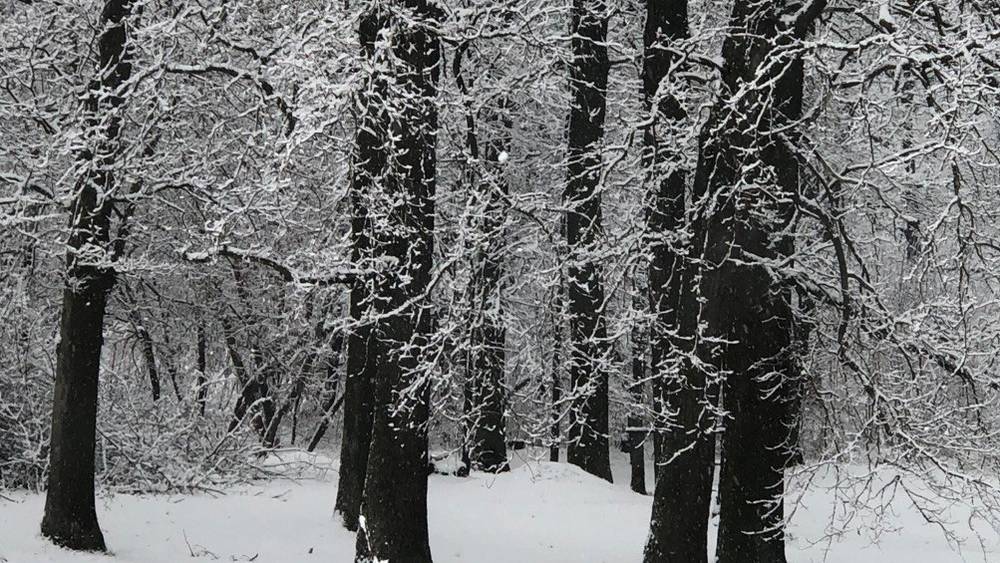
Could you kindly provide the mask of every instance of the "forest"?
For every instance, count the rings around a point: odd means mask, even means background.
[[[740,563],[1000,561],[1000,3],[990,0],[8,0],[0,4],[0,562],[337,561],[363,563]]]

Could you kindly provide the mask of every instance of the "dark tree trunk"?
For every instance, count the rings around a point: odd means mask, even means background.
[[[373,421],[373,382],[374,374],[372,329],[365,317],[372,306],[372,281],[363,278],[352,285],[349,298],[349,314],[353,328],[347,335],[345,377],[343,400],[344,411],[338,487],[335,510],[348,530],[357,531],[367,469]],[[363,114],[355,137],[354,172],[351,189],[352,207],[351,237],[353,262],[360,268],[371,258],[372,244],[369,235],[371,221],[368,215],[368,201],[384,173],[387,158],[384,140],[379,132],[385,132],[387,115],[382,105],[385,94],[384,84],[370,77],[368,87],[358,95]],[[369,12],[362,19],[359,30],[363,56],[370,59],[374,56],[375,42],[383,24],[380,14]]]
[[[646,352],[648,343],[645,330],[641,323],[637,323],[631,332],[632,346],[631,354],[632,380],[628,389],[633,405],[627,420],[627,438],[626,449],[629,454],[631,471],[630,486],[632,491],[641,494],[646,495],[645,458],[645,438],[647,434],[643,428],[643,420],[640,407],[643,402],[643,389],[646,376]],[[642,303],[640,288],[635,286],[636,292],[635,304],[641,307]]]
[[[561,427],[560,422],[559,404],[561,400],[561,337],[557,336],[553,353],[553,363],[551,375],[551,412],[550,437],[551,441],[549,455],[550,462],[559,462],[560,458]]]
[[[227,432],[233,432],[242,422],[250,406],[254,404],[258,391],[257,382],[239,350],[234,325],[223,313],[219,318],[223,331],[224,343],[240,388],[240,394],[235,404],[233,414],[227,427]]]
[[[235,327],[226,315],[222,314],[218,317],[222,326],[225,346],[239,384],[240,392],[235,404],[232,417],[226,431],[232,433],[249,417],[251,426],[263,440],[275,410],[272,398],[267,370],[261,353],[252,351],[251,356],[255,361],[253,365],[248,364],[239,350]]]
[[[644,32],[643,87],[645,107],[654,120],[644,133],[644,161],[649,170],[654,187],[650,195],[647,216],[648,246],[651,258],[648,271],[650,306],[655,317],[651,327],[654,410],[656,415],[654,439],[657,463],[661,464],[674,453],[664,447],[667,410],[682,408],[679,404],[696,399],[693,394],[669,397],[668,374],[675,373],[679,359],[677,348],[691,347],[691,335],[677,334],[683,296],[690,297],[682,261],[679,236],[684,226],[685,198],[685,172],[681,166],[684,148],[669,144],[669,130],[685,117],[685,112],[669,89],[658,95],[660,86],[679,57],[669,50],[688,37],[687,1],[659,2],[648,0]]]
[[[226,336],[226,344],[242,387],[234,409],[234,416],[227,431],[232,432],[249,416],[251,426],[261,438],[262,442],[266,440],[266,434],[276,411],[273,394],[273,387],[279,383],[276,362],[268,358],[264,348],[261,344],[262,318],[253,310],[253,300],[246,286],[244,261],[240,258],[229,258],[232,270],[237,294],[244,305],[246,313],[241,319],[247,341],[250,363],[246,363],[238,352],[235,329],[225,315],[220,317]]]
[[[792,361],[792,315],[790,290],[761,261],[774,263],[791,255],[793,242],[787,232],[792,223],[799,186],[798,164],[794,152],[795,124],[801,116],[803,65],[795,46],[825,6],[822,0],[807,5],[794,1],[761,3],[750,0],[738,0],[734,6],[730,34],[723,45],[723,94],[705,130],[715,132],[704,139],[696,184],[699,193],[711,194],[713,213],[705,218],[705,268],[701,286],[707,334],[733,343],[718,348],[710,359],[724,376],[726,418],[720,474],[720,522],[717,553],[718,563],[784,563],[784,470],[791,458],[789,422],[797,392]],[[753,88],[733,102],[728,97],[749,85]]]
[[[561,432],[561,414],[564,329],[566,308],[565,281],[562,268],[559,267],[552,307],[552,328],[553,344],[551,374],[550,438],[551,440],[549,462],[559,462],[560,458]],[[566,223],[563,216],[560,226],[560,235],[564,240]],[[560,261],[563,256],[557,255],[556,260]]]
[[[105,255],[111,255],[110,236],[112,198],[100,195],[115,193],[116,182],[113,171],[119,150],[119,138],[122,118],[119,114],[124,101],[122,90],[130,77],[132,68],[127,43],[127,22],[131,9],[130,0],[107,0],[100,15],[103,29],[98,41],[99,60],[98,77],[91,82],[84,110],[88,134],[94,145],[79,157],[85,171],[77,185],[71,213],[66,270],[66,286],[63,293],[51,428],[49,473],[45,509],[40,532],[55,543],[71,549],[105,551],[105,542],[96,517],[94,490],[94,462],[99,373],[107,299],[115,280],[114,270],[80,253],[86,247],[101,249]]]
[[[328,334],[324,329],[324,320],[321,319],[315,326],[312,335],[316,343],[303,362],[299,374],[294,380],[291,391],[270,420],[263,439],[263,448],[275,448],[279,445],[278,433],[281,423],[287,415],[295,409],[305,389],[307,380],[314,375],[318,364],[327,363],[321,361],[324,355],[324,349],[327,345],[326,340]]]
[[[803,422],[806,387],[810,341],[812,332],[815,328],[815,322],[812,317],[815,312],[815,303],[811,297],[803,291],[798,293],[798,301],[793,324],[793,349],[786,355],[789,365],[791,392],[789,399],[787,424],[790,434],[788,439],[789,451],[789,466],[803,465],[805,455],[801,432]],[[790,243],[787,250],[790,254],[793,250]]]
[[[127,304],[131,323],[141,346],[143,357],[145,362],[150,383],[151,395],[153,402],[159,401],[161,394],[161,385],[156,362],[156,357],[154,345],[150,334],[145,326],[141,313],[135,300],[127,286],[123,285],[123,291],[127,296]]]
[[[565,195],[567,208],[566,231],[569,264],[568,287],[570,326],[570,378],[574,400],[570,413],[568,460],[593,475],[611,481],[608,423],[608,365],[610,350],[604,313],[605,299],[600,263],[591,255],[600,241],[602,226],[600,185],[602,168],[601,146],[603,142],[609,65],[607,46],[608,13],[605,0],[574,0],[572,10],[572,42],[573,58],[570,70],[570,85],[573,97],[569,121],[569,152],[568,179]]]
[[[176,398],[179,404],[183,402],[183,397],[178,382],[178,371],[171,345],[169,331],[165,325],[163,337],[163,348],[166,352],[164,362],[166,371]]]
[[[685,227],[685,171],[680,167],[683,147],[669,144],[668,131],[686,115],[678,100],[666,90],[657,94],[678,56],[669,50],[688,37],[687,1],[648,2],[644,36],[644,60],[643,75],[645,102],[654,119],[644,136],[646,164],[650,167],[654,185],[648,216],[649,245],[650,249],[649,284],[650,305],[655,315],[651,333],[656,449],[656,482],[650,532],[644,555],[645,563],[690,562],[707,562],[707,537],[712,485],[714,443],[709,432],[709,390],[706,374],[689,359],[695,352],[698,315],[694,284],[697,272],[685,262],[679,236]],[[697,225],[690,249],[698,249]],[[668,412],[675,416],[672,420],[665,419]]]
[[[377,132],[383,140],[392,139],[393,150],[389,153],[384,173],[379,179],[379,195],[392,202],[384,222],[373,227],[373,244],[376,256],[394,259],[395,267],[380,273],[375,281],[375,306],[380,315],[372,330],[375,373],[372,437],[361,512],[365,524],[359,527],[356,548],[358,561],[385,561],[389,563],[430,563],[427,515],[427,432],[430,392],[426,373],[422,373],[422,354],[433,326],[433,317],[423,296],[429,288],[433,253],[437,118],[436,97],[441,60],[440,41],[434,32],[443,14],[424,0],[404,0],[391,3],[386,11],[363,18],[361,35],[364,41],[367,26],[393,29],[390,44],[392,62],[384,61],[391,74],[376,73],[374,80],[385,82],[386,94],[379,102],[386,111],[388,128]],[[385,60],[385,53],[373,53],[375,58]]]
[[[324,436],[333,418],[344,403],[344,394],[338,395],[335,388],[331,392],[322,409],[323,414],[322,418],[307,447],[307,452],[313,452],[316,448]]]
[[[371,292],[365,281],[359,281],[351,288],[349,300],[349,313],[354,329],[347,335],[346,368],[343,401],[344,413],[338,487],[335,509],[342,519],[345,527],[353,531],[357,530],[372,431],[373,371],[374,365],[368,360],[372,349],[371,329],[363,319],[366,309],[370,306]],[[365,211],[358,195],[354,195],[355,203],[355,214],[352,229],[356,257],[360,247],[367,246],[367,238],[360,232],[366,221],[360,214]],[[358,149],[364,162],[372,157],[363,157],[365,149],[373,147],[374,140],[361,139],[370,135],[362,127],[358,133]],[[357,177],[354,189],[359,189]]]
[[[298,419],[301,402],[301,397],[297,397],[293,405],[292,414],[292,424],[291,428],[290,445],[295,446],[297,440],[298,424]]]
[[[339,365],[344,342],[343,333],[338,331],[333,335],[330,345],[330,357],[326,364],[326,375],[329,388],[325,390],[326,398],[323,403],[321,419],[308,444],[307,451],[313,452],[325,434],[335,415],[343,403],[343,394],[338,394],[340,379]],[[293,412],[293,445],[297,421],[297,414],[301,401],[301,397],[296,403]]]
[[[470,180],[475,186],[471,200],[473,208],[485,210],[482,216],[474,218],[472,227],[478,232],[479,240],[473,252],[472,274],[469,286],[472,314],[471,340],[467,363],[467,398],[466,417],[470,442],[467,467],[493,473],[509,470],[506,445],[505,329],[502,304],[503,252],[505,248],[504,225],[504,199],[508,192],[500,158],[509,148],[511,119],[505,114],[508,108],[502,102],[499,108],[491,110],[484,123],[494,126],[495,131],[487,132],[482,158],[485,164],[482,175],[472,172]],[[468,144],[472,161],[478,162],[480,157],[474,121],[470,114]]]
[[[207,401],[207,342],[204,319],[199,319],[199,323],[197,329],[197,390],[196,394],[199,412],[204,417]]]

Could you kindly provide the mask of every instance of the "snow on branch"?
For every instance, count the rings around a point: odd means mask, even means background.
[[[319,286],[344,285],[354,284],[364,273],[356,270],[342,271],[326,276],[311,276],[303,275],[289,267],[269,257],[257,254],[245,249],[234,248],[224,244],[209,251],[193,252],[182,250],[181,254],[186,261],[194,263],[212,263],[214,255],[239,260],[245,260],[262,266],[278,274],[284,282],[302,285],[315,285]]]

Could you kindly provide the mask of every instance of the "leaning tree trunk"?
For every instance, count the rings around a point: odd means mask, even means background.
[[[387,46],[391,53],[375,53],[375,80],[383,82],[386,94],[383,98],[388,127],[375,132],[388,147],[386,167],[377,185],[384,217],[372,222],[372,240],[375,256],[390,267],[378,273],[374,286],[374,299],[379,316],[372,329],[370,353],[374,353],[374,413],[372,434],[356,550],[357,562],[430,563],[427,515],[427,430],[430,388],[421,362],[434,324],[425,293],[429,290],[433,250],[437,117],[436,98],[441,59],[440,41],[434,31],[442,17],[440,10],[423,0],[404,0],[379,4],[381,12],[364,17],[362,37],[366,37],[365,25],[389,30]]]
[[[129,317],[139,343],[146,366],[150,383],[151,397],[154,402],[159,401],[161,394],[161,384],[156,359],[154,343],[142,316],[137,300],[127,284],[121,284],[122,292],[125,296],[125,303],[129,311]]]
[[[669,144],[668,132],[685,116],[684,109],[668,89],[659,90],[679,57],[671,48],[688,37],[687,1],[648,2],[644,38],[644,59],[643,76],[645,100],[653,120],[644,137],[646,163],[650,168],[654,184],[648,216],[648,230],[650,251],[649,280],[650,305],[654,314],[651,332],[654,404],[656,408],[656,484],[649,536],[644,555],[645,563],[707,561],[707,536],[711,497],[714,443],[710,432],[709,383],[704,371],[690,360],[695,350],[699,309],[694,282],[697,277],[693,264],[686,263],[679,247],[685,225],[685,171],[681,168],[683,147]],[[696,251],[702,238],[697,223],[691,226],[695,234],[688,243],[690,251]],[[674,413],[674,420],[664,420],[667,412]]]
[[[71,549],[103,551],[106,545],[96,517],[94,491],[94,461],[99,372],[103,340],[103,325],[108,297],[115,281],[114,270],[103,262],[111,254],[110,233],[113,195],[117,186],[114,170],[118,154],[124,91],[132,69],[127,43],[128,23],[132,5],[131,0],[107,0],[101,13],[102,30],[98,42],[99,58],[98,77],[91,82],[84,108],[88,146],[79,159],[83,172],[77,185],[71,213],[66,269],[66,285],[63,293],[51,428],[49,473],[45,509],[40,531],[55,543]]]
[[[609,62],[607,46],[608,15],[606,0],[574,0],[572,10],[572,61],[570,71],[572,102],[569,121],[569,146],[568,179],[565,195],[567,208],[566,239],[569,251],[568,286],[570,326],[570,376],[573,398],[570,417],[568,460],[593,475],[611,481],[608,423],[609,379],[608,366],[610,349],[604,312],[605,298],[599,262],[592,256],[602,233],[602,218],[600,188],[602,165],[601,149],[604,133]]]
[[[826,4],[817,0],[806,5],[798,1],[760,3],[749,0],[738,0],[733,9],[731,33],[723,46],[725,92],[731,95],[742,89],[737,101],[722,100],[710,120],[716,132],[701,154],[709,166],[700,169],[696,184],[712,193],[714,213],[706,218],[705,269],[702,286],[708,334],[732,343],[720,348],[712,363],[725,375],[725,405],[728,417],[723,438],[723,457],[719,480],[720,514],[717,554],[718,563],[784,563],[784,469],[791,461],[790,426],[797,386],[789,355],[793,348],[793,321],[789,285],[776,278],[769,265],[785,261],[793,252],[790,230],[799,189],[799,168],[794,151],[795,127],[802,114],[803,63],[797,45]]]
[[[226,431],[231,433],[237,430],[249,415],[251,425],[263,440],[273,413],[273,406],[270,401],[271,394],[262,355],[252,354],[255,359],[255,365],[248,364],[239,350],[235,327],[232,322],[225,314],[220,314],[219,319],[223,329],[224,343],[240,387],[240,393],[234,406],[233,413]]]

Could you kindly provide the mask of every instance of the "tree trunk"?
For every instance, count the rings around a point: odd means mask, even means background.
[[[298,375],[294,380],[290,392],[269,422],[263,440],[263,448],[275,448],[279,445],[278,431],[285,416],[296,408],[305,389],[307,380],[313,375],[317,365],[322,359],[327,342],[325,341],[328,334],[324,329],[324,320],[321,319],[315,326],[312,335],[316,343],[303,362]]]
[[[253,415],[252,422],[254,428],[263,439],[267,426],[261,419],[271,420],[265,413],[262,417],[255,414],[251,410],[262,408],[261,403],[267,399],[270,395],[266,380],[263,375],[259,373],[260,367],[252,371],[239,351],[236,336],[235,328],[230,320],[223,313],[219,318],[223,328],[224,342],[240,388],[240,394],[234,407],[233,415],[227,428],[227,432],[233,432],[240,426],[248,414]]]
[[[707,562],[707,537],[712,485],[714,442],[709,432],[709,390],[706,374],[692,362],[698,327],[698,305],[694,285],[697,273],[684,259],[677,236],[685,227],[685,171],[678,166],[683,148],[669,145],[663,134],[686,115],[677,98],[668,93],[658,94],[662,81],[667,77],[678,56],[667,50],[688,37],[687,1],[655,2],[649,1],[645,26],[643,79],[645,99],[654,121],[644,135],[646,164],[651,168],[654,185],[648,218],[650,252],[649,281],[650,304],[655,316],[651,331],[653,382],[655,415],[657,432],[656,481],[650,533],[644,556],[645,563],[688,562]],[[690,250],[699,249],[698,225],[693,225],[695,232]],[[668,412],[676,414],[674,420],[665,420]]]
[[[551,442],[549,450],[549,461],[557,463],[560,459],[560,451],[561,431],[559,405],[561,398],[561,337],[557,336],[553,353],[553,357],[551,377],[551,408],[550,415],[551,419],[550,428],[550,436]]]
[[[331,392],[327,400],[324,402],[322,411],[323,415],[321,420],[307,446],[307,452],[313,452],[324,436],[331,421],[344,402],[344,394],[338,395],[335,387]]]
[[[573,98],[569,121],[568,181],[565,193],[569,271],[568,289],[570,326],[570,378],[574,400],[570,415],[568,460],[593,475],[611,481],[608,423],[608,365],[610,350],[604,313],[605,297],[599,264],[591,255],[600,241],[602,226],[600,185],[602,164],[601,149],[604,133],[609,62],[606,42],[608,25],[606,0],[574,0],[572,10],[572,58],[570,84]]]
[[[631,354],[632,380],[628,389],[633,404],[626,425],[627,438],[626,449],[629,454],[631,471],[630,482],[631,491],[641,494],[646,495],[645,470],[645,449],[644,445],[646,433],[643,429],[643,420],[640,407],[643,402],[643,389],[646,376],[646,351],[648,343],[645,330],[641,323],[637,323],[631,332],[632,347]],[[640,284],[634,284],[635,295],[634,303],[641,307],[642,303]]]
[[[229,259],[235,283],[236,293],[244,305],[246,313],[240,318],[246,337],[250,363],[241,360],[238,352],[235,329],[223,314],[220,318],[223,324],[227,346],[242,387],[228,431],[232,433],[249,415],[251,425],[263,442],[276,410],[272,389],[280,383],[275,362],[267,358],[260,333],[263,329],[262,320],[253,308],[253,300],[246,285],[244,260],[238,257]]]
[[[66,270],[66,286],[63,292],[51,428],[49,473],[45,509],[41,527],[41,533],[57,544],[75,550],[105,551],[105,542],[96,517],[94,490],[94,462],[99,373],[107,299],[115,280],[114,270],[101,262],[110,254],[110,224],[116,183],[114,174],[122,119],[119,113],[124,102],[122,89],[130,77],[132,68],[127,44],[127,20],[131,11],[131,0],[107,0],[100,15],[103,29],[98,41],[99,58],[98,77],[91,82],[84,109],[89,145],[79,159],[84,171],[77,185],[71,213]],[[91,256],[96,249],[101,255]]]
[[[130,319],[141,347],[150,383],[151,395],[153,402],[159,401],[161,394],[161,385],[156,363],[156,355],[152,338],[145,325],[137,304],[130,296],[128,304]]]
[[[382,12],[363,17],[361,37],[370,37],[367,28],[389,29],[391,55],[370,53],[377,61],[374,80],[383,82],[386,96],[370,102],[384,106],[387,127],[375,132],[392,145],[379,185],[379,194],[389,209],[383,221],[374,223],[372,237],[376,256],[390,259],[391,267],[379,273],[375,281],[375,304],[380,317],[372,328],[375,374],[372,434],[357,543],[357,562],[431,563],[427,517],[427,431],[430,391],[422,357],[434,322],[424,295],[429,288],[433,252],[437,122],[436,93],[441,61],[440,42],[434,31],[444,15],[424,0],[404,0],[385,4]]]
[[[682,295],[690,298],[690,288],[685,289],[686,278],[677,236],[684,227],[685,197],[685,171],[679,167],[684,147],[672,146],[664,137],[674,125],[685,117],[685,112],[676,98],[668,90],[658,96],[659,88],[678,56],[668,50],[674,43],[689,38],[687,0],[672,2],[647,2],[647,13],[644,31],[643,86],[645,107],[654,120],[644,133],[644,163],[649,169],[654,186],[647,214],[647,242],[651,258],[648,270],[650,305],[655,316],[651,329],[654,411],[656,415],[654,440],[657,464],[661,464],[674,453],[664,446],[665,432],[661,429],[669,424],[664,413],[681,408],[680,403],[691,402],[695,395],[668,397],[668,375],[677,371],[680,350],[691,347],[691,334],[678,334]]]
[[[551,374],[550,438],[552,442],[550,446],[550,462],[559,462],[560,458],[561,432],[561,416],[562,384],[564,329],[566,308],[565,281],[562,268],[559,267],[552,307],[552,328],[553,344]],[[560,237],[565,240],[566,224],[564,216],[560,222]],[[562,257],[557,251],[556,261],[560,261]]]
[[[200,318],[197,330],[197,368],[198,372],[197,381],[197,391],[196,396],[200,415],[204,417],[207,403],[207,342],[204,319]]]
[[[476,226],[480,240],[474,253],[470,290],[473,316],[467,370],[469,407],[466,414],[470,428],[469,468],[494,473],[508,471],[505,427],[506,421],[505,350],[506,330],[504,325],[502,301],[503,252],[505,248],[504,225],[504,199],[509,189],[503,175],[501,157],[509,148],[511,121],[505,114],[507,108],[501,102],[500,107],[491,111],[485,123],[495,125],[497,129],[484,143],[485,174],[483,178],[474,177],[472,181],[478,183],[472,199],[474,208],[485,209]],[[470,155],[475,162],[480,159],[474,129],[470,135]]]
[[[801,116],[803,63],[795,47],[824,7],[823,0],[805,6],[796,0],[761,4],[751,0],[737,0],[733,10],[731,32],[724,44],[724,94],[708,123],[716,133],[704,142],[696,186],[713,196],[714,213],[706,218],[705,269],[701,285],[708,336],[723,338],[732,343],[718,348],[712,363],[724,374],[727,417],[723,438],[719,488],[720,514],[717,554],[718,563],[784,563],[784,470],[791,458],[789,421],[797,394],[792,359],[792,317],[790,289],[762,262],[775,263],[791,256],[793,240],[787,233],[794,218],[794,205],[799,189],[799,172],[794,150],[795,124]],[[742,88],[743,92],[735,103],[726,98]]]
[[[367,281],[358,281],[351,289],[349,299],[349,315],[355,327],[347,336],[346,368],[343,399],[344,414],[340,458],[339,481],[335,510],[341,517],[346,528],[353,531],[357,530],[372,431],[373,371],[374,365],[369,360],[373,345],[370,327],[366,325],[365,312],[370,305],[371,291]],[[356,259],[360,259],[361,249],[367,246],[367,238],[361,232],[367,220],[358,214],[366,212],[358,195],[354,195],[355,205],[355,216],[352,220],[352,235]],[[374,147],[375,140],[362,139],[371,135],[362,126],[358,133],[358,151],[362,162],[368,162],[374,157],[364,157],[365,150]],[[355,190],[359,189],[359,179],[355,178]]]
[[[166,371],[176,398],[179,404],[183,402],[183,395],[178,384],[178,371],[170,340],[169,331],[165,323],[163,337],[163,347],[166,352],[163,356]]]
[[[357,531],[367,468],[373,420],[374,343],[367,313],[372,304],[372,281],[362,278],[353,284],[350,291],[348,311],[353,327],[347,334],[345,377],[343,397],[343,424],[338,487],[335,510],[348,530]],[[384,172],[387,158],[384,140],[379,133],[385,131],[387,115],[381,104],[385,93],[383,84],[371,77],[368,87],[358,95],[363,114],[355,137],[354,174],[351,187],[352,209],[351,236],[353,261],[358,268],[371,258],[372,243],[368,232],[371,226],[367,202]],[[374,56],[375,42],[382,25],[378,14],[371,12],[364,15],[359,30],[363,56],[370,59]]]
[[[343,394],[338,395],[338,389],[340,382],[339,364],[342,350],[344,346],[344,337],[340,331],[334,333],[330,343],[330,357],[326,364],[327,389],[324,390],[327,396],[323,403],[321,419],[307,446],[307,451],[313,452],[325,434],[337,411],[343,403]],[[301,398],[296,402],[293,412],[293,445],[297,421],[298,411],[301,402]]]

